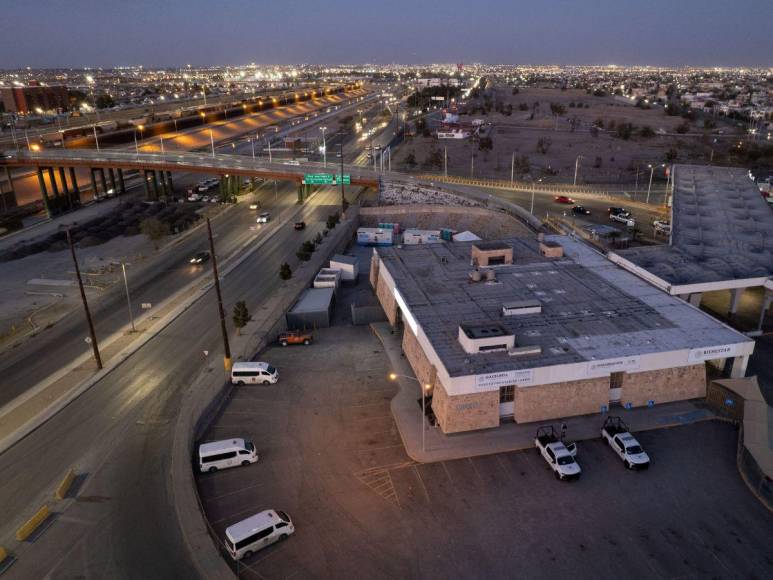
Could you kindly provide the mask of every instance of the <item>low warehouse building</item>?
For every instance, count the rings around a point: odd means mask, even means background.
[[[374,249],[369,278],[391,324],[403,329],[403,350],[419,381],[432,385],[432,408],[444,434],[499,426],[501,417],[512,417],[520,423],[602,412],[614,404],[635,407],[706,396],[706,362],[732,365],[732,375],[742,375],[754,342],[685,302],[667,294],[620,268],[583,244],[564,236],[549,236],[544,240],[517,238],[490,242],[444,243]]]
[[[323,288],[312,288],[305,291],[293,307],[286,315],[286,320],[288,328],[293,329],[302,329],[325,328],[330,326],[330,322],[334,299],[334,293],[335,289],[331,287]]]

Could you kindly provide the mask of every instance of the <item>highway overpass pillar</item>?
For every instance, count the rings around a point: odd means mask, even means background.
[[[64,205],[66,205],[68,209],[72,209],[72,201],[64,167],[59,167],[59,173],[60,179],[62,186],[62,190],[64,198]]]
[[[69,168],[70,179],[72,186],[72,195],[74,199],[72,201],[73,205],[80,205],[80,194],[78,185],[75,171],[73,167]]]
[[[114,170],[113,168],[109,168],[108,170],[108,174],[111,190],[112,188],[114,196],[119,194],[119,192],[116,182]]]
[[[160,182],[161,188],[162,193],[164,197],[168,197],[169,195],[168,187],[166,177],[166,171],[162,171],[158,173],[158,178]]]
[[[37,174],[40,188],[42,196],[43,204],[48,216],[51,217],[51,211],[45,179],[43,175],[42,167],[37,167]]]
[[[92,168],[90,170],[90,177],[92,188],[93,199],[96,200],[98,196],[98,190],[96,178],[95,173],[96,169]]]
[[[100,167],[99,172],[100,178],[100,182],[102,187],[102,191],[105,196],[107,196],[108,188],[104,169]]]
[[[151,200],[151,195],[149,183],[150,175],[149,177],[150,171],[144,169],[143,174],[143,180],[146,197],[146,200]]]
[[[53,194],[54,194],[55,204],[58,205],[60,195],[58,185],[57,185],[55,173],[53,167],[49,167],[47,171]]]
[[[158,201],[159,197],[159,186],[157,178],[157,174],[155,171],[151,171],[151,181],[153,196],[153,201]]]
[[[117,169],[118,175],[119,187],[119,191],[121,195],[125,195],[126,193],[123,171],[120,167]]]
[[[298,187],[297,198],[298,196],[297,203],[302,204],[303,202],[305,185],[301,183]]]
[[[8,191],[2,192],[0,189],[0,211],[5,212],[11,207],[15,207],[17,205],[13,183],[12,175],[8,166],[5,166],[5,177],[8,184]]]

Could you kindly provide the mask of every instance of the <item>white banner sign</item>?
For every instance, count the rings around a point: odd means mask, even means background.
[[[534,377],[534,373],[533,369],[526,369],[522,370],[515,370],[476,376],[476,387],[480,390],[487,388],[499,387],[512,385],[521,386],[525,386],[533,384]]]
[[[600,373],[622,372],[626,371],[637,370],[640,368],[640,357],[638,356],[623,357],[612,359],[593,361],[588,362],[588,375],[594,375]]]
[[[688,356],[688,362],[702,362],[708,360],[732,357],[737,355],[739,345],[725,345],[699,348],[690,350]]]

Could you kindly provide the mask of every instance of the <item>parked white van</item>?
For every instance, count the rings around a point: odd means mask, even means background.
[[[221,469],[242,465],[245,466],[258,461],[259,457],[255,447],[253,443],[241,438],[217,441],[201,444],[199,447],[199,468],[201,472],[214,472]]]
[[[238,362],[233,364],[231,375],[231,380],[232,384],[240,385],[249,384],[272,384],[277,382],[278,378],[278,372],[276,368],[264,362]]]
[[[285,512],[278,510],[266,510],[228,527],[225,532],[225,546],[235,560],[251,557],[255,552],[275,542],[283,540],[295,531],[294,526],[290,518]]]

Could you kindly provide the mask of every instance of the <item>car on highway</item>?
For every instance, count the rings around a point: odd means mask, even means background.
[[[581,475],[581,469],[575,458],[577,451],[576,444],[572,444],[570,448],[556,436],[554,428],[552,425],[539,427],[535,439],[535,446],[540,454],[554,473],[555,477],[560,480],[568,480],[579,479]]]
[[[263,212],[257,217],[256,222],[260,224],[264,223],[268,223],[270,220],[270,213],[268,212]]]
[[[616,222],[623,223],[627,227],[635,227],[635,221],[631,214],[627,212],[622,213],[618,213],[610,214],[609,219]]]
[[[567,196],[560,195],[555,197],[554,200],[555,203],[566,204],[574,204],[575,202],[573,199]]]
[[[260,205],[258,202],[254,202],[249,205],[249,209],[251,210],[255,210],[259,209]]]
[[[297,230],[304,230],[306,226],[305,221],[298,221],[294,223],[294,229]]]
[[[276,368],[269,364],[264,362],[238,362],[233,364],[231,372],[231,382],[236,385],[255,384],[261,384],[266,385],[278,382],[278,372]]]
[[[669,220],[653,220],[653,228],[655,232],[663,234],[671,234],[671,224]]]
[[[294,533],[295,529],[292,521],[288,514],[280,510],[265,510],[226,528],[225,533],[225,547],[234,560],[248,559],[256,552],[276,542],[284,540]]]
[[[190,264],[198,265],[204,263],[210,259],[210,253],[207,251],[201,251],[193,256],[189,261]]]
[[[631,434],[625,423],[619,417],[611,416],[605,420],[601,430],[601,436],[615,452],[620,458],[628,469],[647,469],[650,464],[650,459],[639,443]]]
[[[576,205],[572,207],[572,212],[576,214],[585,215],[590,215],[591,211],[581,205]]]
[[[216,441],[212,442],[204,443],[199,446],[199,470],[203,473],[207,472],[213,473],[221,469],[238,466],[245,466],[258,461],[259,456],[253,443],[242,438],[236,438],[232,439]]]

